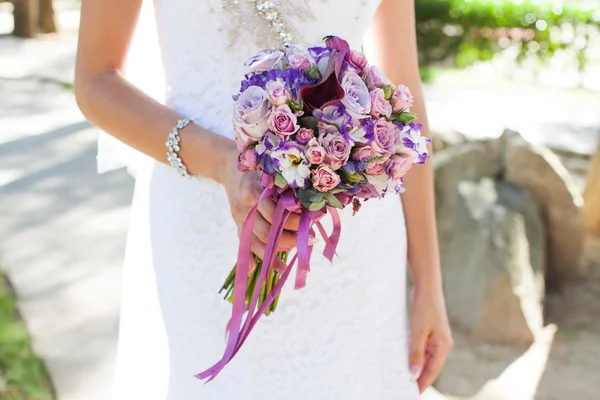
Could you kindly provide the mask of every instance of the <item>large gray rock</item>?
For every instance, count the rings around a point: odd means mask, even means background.
[[[454,221],[452,230],[440,230],[440,252],[444,277],[444,288],[449,316],[453,322],[472,333],[476,338],[490,342],[513,343],[531,343],[536,333],[542,326],[542,310],[541,303],[543,296],[544,234],[543,225],[535,205],[528,192],[505,183],[499,183],[485,177],[479,182],[462,181],[457,184],[453,210],[446,210],[452,215],[438,214],[438,221],[450,219]]]
[[[505,143],[504,180],[520,187],[529,189],[542,215],[546,227],[548,252],[547,257],[547,283],[553,288],[559,287],[561,283],[582,278],[585,274],[588,265],[584,262],[583,254],[586,232],[584,220],[582,213],[583,200],[580,193],[568,172],[555,154],[545,147],[533,146],[525,140],[516,132],[506,131],[501,140]]]

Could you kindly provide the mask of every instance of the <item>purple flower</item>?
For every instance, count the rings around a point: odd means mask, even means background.
[[[340,102],[325,106],[323,109],[313,109],[313,116],[319,120],[336,126],[339,128],[343,126],[347,125],[351,123],[351,117],[346,111],[345,106]]]
[[[304,107],[307,112],[312,112],[312,110],[322,108],[330,104],[336,103],[344,97],[344,91],[340,85],[338,79],[343,61],[343,54],[333,51],[331,56],[329,57],[327,67],[321,79],[318,83],[302,88],[300,92]]]
[[[397,87],[390,100],[394,113],[395,112],[406,110],[412,106],[413,102],[413,97],[408,87],[404,86],[405,85],[401,85]]]
[[[324,160],[326,156],[326,152],[324,148],[317,142],[316,138],[311,139],[305,152],[306,157],[308,161],[312,164],[321,164]]]
[[[385,116],[389,118],[392,112],[392,107],[389,101],[385,97],[385,93],[383,89],[378,88],[370,91],[371,103],[371,110],[370,112],[372,116],[377,118],[381,116]]]
[[[283,137],[289,136],[296,132],[299,128],[299,125],[297,123],[297,117],[291,110],[289,106],[287,104],[276,107],[271,113],[269,118],[270,128],[277,134]]]
[[[400,141],[401,135],[400,131],[394,123],[388,121],[384,118],[380,118],[375,124],[374,133],[374,139],[371,144],[376,153],[388,157],[395,152],[397,148],[401,143]]]
[[[346,107],[347,111],[355,118],[364,118],[371,112],[371,99],[368,88],[358,74],[352,71],[345,72],[341,79],[341,86],[345,94],[346,95],[342,98],[342,102]]]
[[[429,138],[421,135],[421,131],[422,125],[420,124],[411,123],[407,125],[404,125],[401,131],[402,139],[402,143],[405,148],[412,150],[417,153],[417,163],[423,164],[428,157],[428,150],[427,145],[430,141]]]
[[[350,155],[350,152],[353,144],[345,140],[336,127],[332,125],[327,125],[319,121],[319,144],[325,149],[326,153],[325,161],[334,170],[338,169],[346,163]]]
[[[272,104],[276,106],[280,106],[286,104],[290,98],[290,95],[285,86],[281,78],[277,78],[279,79],[273,81],[269,81],[266,86],[267,92],[270,100]]]
[[[283,141],[279,144],[278,148],[271,152],[271,156],[277,169],[279,170],[286,181],[292,188],[296,188],[305,187],[307,179],[310,175],[310,164],[306,159],[301,147],[294,142]]]
[[[314,61],[310,53],[307,48],[299,46],[291,45],[286,48],[286,56],[289,63],[290,67],[299,70],[310,71],[313,65],[314,65]]]
[[[313,185],[315,189],[321,192],[327,192],[331,190],[337,186],[341,181],[339,175],[328,166],[324,164],[320,164],[316,169],[312,171],[312,177]]]
[[[267,93],[261,88],[257,86],[250,86],[238,98],[234,105],[234,114],[233,119],[235,128],[244,134],[256,139],[260,139],[268,128],[269,124],[269,116],[271,112],[271,107],[268,101]]]
[[[348,56],[351,52],[350,46],[349,46],[348,42],[343,39],[339,37],[335,36],[331,35],[333,36],[327,36],[323,39],[327,48],[329,48],[342,52],[342,51],[348,54]]]
[[[300,128],[297,133],[296,136],[296,141],[302,145],[306,145],[310,140],[315,138],[313,129],[307,128]]]
[[[365,118],[358,120],[360,125],[353,128],[349,135],[352,141],[356,143],[369,143],[374,140],[375,122],[372,118]]]
[[[284,55],[281,51],[275,50],[262,50],[254,56],[247,60],[244,65],[250,67],[254,71],[265,71],[270,70],[279,66],[282,59]]]
[[[391,82],[385,77],[377,66],[369,66],[365,69],[366,77],[366,83],[369,90],[373,90],[377,88],[382,88],[385,86],[390,84]]]

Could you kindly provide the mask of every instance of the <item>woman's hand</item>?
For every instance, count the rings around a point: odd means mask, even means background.
[[[450,327],[448,321],[442,289],[433,289],[421,290],[414,288],[413,295],[410,329],[410,368],[418,383],[421,393],[436,380],[441,370],[453,343]]]
[[[237,149],[235,149],[223,166],[223,176],[221,180],[226,189],[230,204],[233,218],[238,227],[240,233],[249,212],[258,200],[264,189],[260,184],[261,172],[240,172],[237,168]],[[276,207],[276,202],[268,197],[259,204],[253,230],[252,251],[258,258],[263,259],[268,238]],[[300,217],[296,214],[291,214],[286,222],[284,231],[279,242],[279,250],[290,249],[297,246],[297,231]],[[275,257],[275,268],[286,268],[281,261]]]

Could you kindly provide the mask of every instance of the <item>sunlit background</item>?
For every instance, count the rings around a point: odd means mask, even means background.
[[[445,292],[456,343],[442,374],[424,399],[591,400],[600,399],[600,157],[598,143],[600,128],[600,1],[416,0],[421,70],[434,145],[438,226]],[[73,95],[73,75],[80,2],[75,0],[0,0],[0,272],[0,400],[108,400],[118,327],[121,266],[133,180],[124,170],[96,175],[96,132],[78,111]]]

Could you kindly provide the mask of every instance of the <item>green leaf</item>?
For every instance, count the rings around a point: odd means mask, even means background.
[[[394,121],[397,121],[405,123],[410,123],[416,120],[417,118],[417,116],[409,112],[402,112],[401,114],[394,119]]]
[[[274,182],[277,187],[281,188],[285,188],[288,184],[284,177],[279,173],[276,173],[275,175]]]
[[[325,200],[327,201],[328,205],[332,206],[339,209],[343,209],[343,206],[341,202],[332,194],[328,192],[328,193],[325,194],[324,199]]]
[[[312,129],[315,133],[315,135],[318,131],[318,125],[319,119],[318,121],[315,117],[309,116],[304,116],[300,118],[299,119],[299,124],[303,127]]]
[[[307,208],[311,211],[317,211],[321,209],[326,206],[326,202],[324,199],[320,201],[315,203],[309,204],[311,205]]]
[[[318,192],[311,196],[309,200],[312,202],[318,202],[322,200],[325,194],[326,193]]]
[[[293,101],[289,101],[288,104],[288,105],[292,111],[292,112],[296,112],[301,110],[302,108],[299,104]]]

